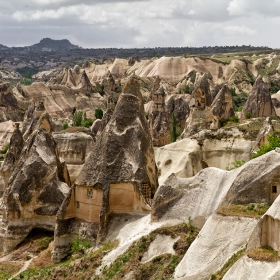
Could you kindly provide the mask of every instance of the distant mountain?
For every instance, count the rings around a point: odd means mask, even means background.
[[[38,51],[53,51],[62,50],[79,49],[80,47],[76,45],[73,45],[70,41],[66,39],[58,40],[54,40],[50,38],[43,38],[40,42],[29,47],[30,49]]]
[[[6,48],[8,49],[17,52],[39,52],[64,51],[74,50],[79,49],[83,49],[77,45],[73,45],[69,40],[65,39],[60,40],[56,40],[49,38],[43,38],[39,43],[29,46],[22,47],[18,47]],[[1,45],[0,45],[0,51],[1,49]]]
[[[7,50],[10,48],[4,45],[0,44],[0,51]]]

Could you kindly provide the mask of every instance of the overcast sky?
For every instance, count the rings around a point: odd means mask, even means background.
[[[131,0],[120,1],[116,0],[0,0],[0,43],[9,46],[25,46],[37,43],[43,38],[48,37],[54,39],[69,39],[72,43],[86,48],[111,47],[164,47],[232,45],[240,45],[267,46],[280,49],[280,0],[141,0],[137,1]]]

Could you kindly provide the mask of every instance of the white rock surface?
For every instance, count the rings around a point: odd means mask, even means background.
[[[131,246],[133,242],[139,240],[143,236],[148,235],[152,231],[158,228],[165,226],[172,226],[177,224],[181,222],[181,221],[175,219],[171,221],[168,221],[151,223],[151,219],[150,215],[147,215],[123,226],[116,236],[119,241],[118,247],[110,252],[103,258],[101,266],[96,270],[96,274],[99,275],[105,266],[109,266],[112,263]],[[114,234],[109,232],[109,236]]]
[[[174,239],[169,236],[163,235],[157,235],[155,239],[150,245],[148,250],[143,256],[141,260],[142,263],[145,263],[150,261],[154,258],[161,255],[166,254],[170,254],[174,255],[175,253],[174,249],[173,248],[174,243],[179,240],[180,237],[174,238]]]
[[[240,160],[248,161],[250,158],[251,151],[255,144],[255,141],[251,141],[243,139],[237,135],[236,137],[228,139],[205,139],[202,146],[199,145],[197,140],[188,138],[170,144],[159,148],[154,148],[155,152],[155,157],[156,163],[160,171],[159,184],[160,186],[173,172],[178,177],[184,178],[193,176],[199,172],[202,168],[202,161],[206,163],[210,167],[216,167],[224,170],[233,162],[237,159]]]
[[[280,262],[272,262],[256,261],[246,256],[244,256],[235,263],[228,271],[225,275],[224,274],[223,280],[235,280],[239,279],[246,280],[255,280],[259,279],[266,280],[279,280],[280,278]]]
[[[242,217],[224,216],[213,214],[207,221],[199,234],[188,250],[182,260],[176,268],[175,273],[175,279],[186,280],[206,280],[210,279],[211,275],[220,269],[232,255],[246,246],[248,240],[258,221],[257,219],[247,218]],[[257,279],[265,279],[263,278],[254,278]],[[238,277],[234,279],[242,279]]]

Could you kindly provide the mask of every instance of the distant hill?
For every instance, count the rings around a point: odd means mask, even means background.
[[[49,38],[44,38],[38,43],[30,46],[22,47],[14,47],[10,48],[14,51],[27,52],[39,52],[62,51],[78,49],[81,49],[81,47],[72,44],[69,40],[65,39],[60,40],[56,40]]]
[[[9,47],[8,47],[4,45],[0,44],[0,51],[5,50],[9,50]]]
[[[66,39],[58,40],[54,40],[50,38],[43,38],[40,42],[29,47],[33,50],[44,51],[48,51],[52,50],[56,51],[58,50],[62,50],[79,49],[80,47],[76,45],[73,45],[70,41]]]

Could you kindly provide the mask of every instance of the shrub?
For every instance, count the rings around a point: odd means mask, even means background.
[[[76,237],[73,241],[71,245],[71,253],[74,254],[72,253],[84,252],[85,250],[86,249],[90,247],[90,244],[84,240],[84,239],[80,237]]]
[[[83,112],[81,111],[75,111],[75,114],[74,112],[73,117],[72,126],[81,126],[81,125],[83,118]]]
[[[183,92],[186,93],[190,93],[190,89],[189,85],[187,85],[183,88]]]
[[[251,112],[246,112],[245,115],[246,120],[247,119],[251,119],[253,116]]]
[[[274,150],[278,147],[280,147],[280,139],[276,134],[274,131],[271,135],[268,135],[268,140],[269,144],[265,144],[261,145],[261,146],[258,151],[251,156],[253,158],[254,158],[258,157],[270,151]]]
[[[0,152],[2,154],[6,154],[9,148],[9,143],[5,143],[7,144],[4,144],[1,151]]]
[[[62,130],[64,130],[68,128],[69,127],[68,123],[64,123],[62,126]]]
[[[235,161],[230,163],[226,168],[226,170],[230,171],[231,170],[238,168],[245,164],[245,161],[243,160],[235,160]]]
[[[93,123],[93,120],[91,119],[85,119],[81,122],[81,126],[89,128],[89,126],[90,128]]]
[[[32,81],[31,79],[27,78],[23,77],[25,78],[21,78],[20,81],[20,83],[24,85],[31,85]]]
[[[95,111],[95,115],[96,119],[102,119],[103,115],[103,110],[99,108],[98,107]]]
[[[175,142],[177,138],[176,130],[177,122],[177,121],[176,117],[174,113],[172,113],[172,117],[171,132],[171,142]]]
[[[230,116],[229,122],[234,123],[238,123],[239,121],[239,120],[238,116],[232,116],[231,118]]]

